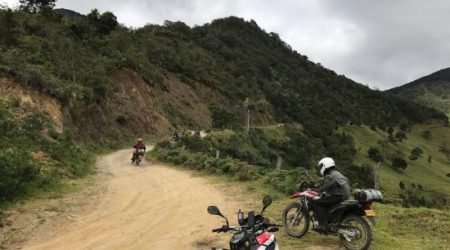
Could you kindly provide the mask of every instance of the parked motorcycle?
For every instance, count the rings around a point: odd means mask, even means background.
[[[219,228],[213,229],[212,232],[220,233],[221,232],[234,232],[229,244],[231,250],[279,250],[274,233],[279,230],[279,225],[271,224],[269,220],[262,215],[266,208],[271,205],[272,199],[267,195],[263,200],[263,209],[259,215],[252,211],[249,212],[246,219],[240,209],[238,213],[238,220],[239,226],[230,226],[228,220],[220,211],[216,206],[209,206],[207,210],[209,214],[220,216],[226,220],[226,224]],[[212,248],[212,250],[227,250],[222,248]]]
[[[380,201],[383,197],[380,191],[372,189],[358,189],[354,194],[355,200],[346,200],[330,208],[328,217],[329,221],[330,230],[326,232],[318,231],[321,234],[331,234],[338,235],[342,243],[347,249],[356,250],[368,249],[372,241],[372,231],[365,218],[372,222],[372,224],[376,225],[376,215],[372,208],[372,203],[376,201]],[[293,193],[290,198],[299,200],[286,206],[282,215],[283,224],[289,236],[300,238],[308,232],[311,222],[313,230],[319,225],[312,208],[314,200],[320,199],[321,195],[317,189],[319,185],[311,181],[307,182],[305,181],[300,184],[297,192]]]

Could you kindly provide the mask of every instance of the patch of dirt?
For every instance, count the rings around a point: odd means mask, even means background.
[[[19,104],[22,110],[22,114],[25,114],[28,110],[26,109],[33,109],[38,110],[46,115],[52,119],[58,132],[63,132],[63,117],[62,106],[57,100],[50,97],[36,90],[28,89],[17,83],[12,79],[5,75],[0,74],[0,97],[4,99],[9,99],[16,98],[20,102]],[[20,113],[16,114],[20,116]]]

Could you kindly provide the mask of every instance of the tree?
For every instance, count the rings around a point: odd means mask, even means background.
[[[117,28],[118,24],[117,18],[113,13],[109,12],[104,12],[99,18],[98,32],[101,34],[106,35]]]
[[[219,106],[210,106],[209,109],[211,113],[212,122],[212,126],[215,128],[223,129],[227,128],[231,128],[234,124],[235,119],[236,119],[235,115],[231,112]]]
[[[14,19],[14,14],[12,10],[8,8],[5,12],[0,12],[0,41],[8,46],[16,45],[17,41],[17,22],[15,18]]]
[[[56,1],[57,0],[19,0],[20,5],[19,8],[20,10],[24,12],[33,14],[36,13],[45,8],[48,9],[52,9],[55,7]]]
[[[404,170],[406,169],[408,165],[406,161],[404,159],[395,157],[395,158],[392,159],[392,167],[394,167],[394,169],[400,170]]]
[[[117,18],[113,13],[109,12],[105,12],[101,14],[99,12],[97,9],[93,9],[87,16],[90,23],[94,25],[97,33],[101,35],[106,35],[110,33],[112,31],[117,28],[118,24]]]
[[[375,162],[379,162],[383,161],[383,157],[382,156],[378,149],[374,148],[371,147],[368,151],[368,155],[370,159],[374,160]]]
[[[409,159],[413,160],[417,160],[423,153],[423,150],[421,148],[417,147],[416,146],[413,150],[412,148],[411,155],[410,154]]]
[[[249,98],[246,98],[243,104],[243,106],[246,110],[246,131],[249,132],[250,128],[250,118],[251,112],[256,110],[258,109],[262,109],[266,108],[269,104],[268,103],[265,99],[261,99],[257,101],[253,101]]]

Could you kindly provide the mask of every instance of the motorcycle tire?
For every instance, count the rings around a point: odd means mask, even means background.
[[[348,226],[352,221],[357,223],[358,225],[362,227],[357,229],[362,232],[361,233],[361,239],[363,235],[365,239],[361,244],[353,244],[353,241],[348,241],[344,236],[340,235],[340,239],[345,248],[351,250],[365,250],[369,248],[371,244],[372,240],[372,232],[370,227],[366,220],[365,220],[360,216],[353,215],[349,215],[342,220],[341,224],[348,228]]]
[[[288,235],[293,237],[300,238],[306,234],[308,232],[309,228],[310,221],[310,217],[309,213],[305,212],[302,211],[302,204],[298,202],[294,202],[287,205],[282,214],[282,222],[285,229]],[[304,222],[303,226],[300,231],[296,232],[292,227],[292,222],[288,221],[295,219],[291,216],[300,216],[302,217],[296,220],[300,220],[294,223],[299,224]],[[288,215],[288,213],[292,210],[296,210],[295,213],[301,213],[301,215],[297,214],[298,215]]]

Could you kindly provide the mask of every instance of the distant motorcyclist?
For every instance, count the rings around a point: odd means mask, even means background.
[[[177,130],[176,129],[173,133],[173,140],[175,141],[179,141],[180,137],[179,131]]]
[[[146,147],[144,143],[142,138],[138,138],[137,141],[133,147],[133,155],[131,160],[133,164],[135,161],[139,156],[144,154],[146,150]]]
[[[314,228],[314,230],[319,231],[329,231],[328,218],[328,211],[332,206],[337,204],[345,200],[349,199],[350,195],[350,186],[347,178],[343,175],[336,169],[334,160],[329,157],[325,157],[318,162],[317,168],[317,172],[318,176],[324,177],[321,186],[320,184],[319,190],[322,194],[322,197],[314,202],[313,206],[319,225],[318,227]]]
[[[195,135],[200,137],[201,135],[201,131],[200,126],[197,125],[195,129]]]

